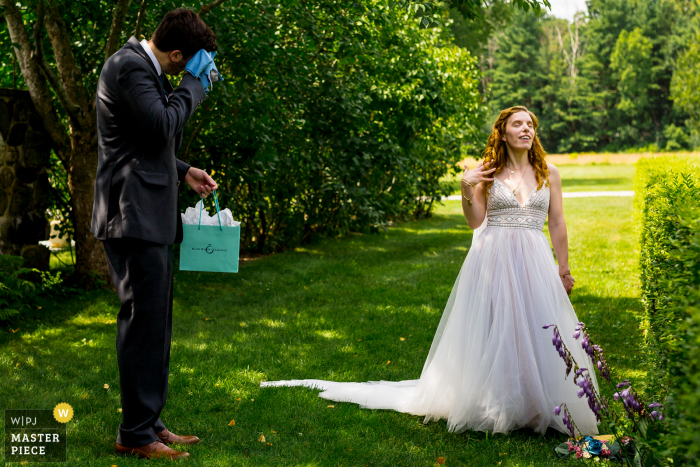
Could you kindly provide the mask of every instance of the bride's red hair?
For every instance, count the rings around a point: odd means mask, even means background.
[[[484,157],[484,163],[493,161],[494,165],[490,168],[496,168],[495,174],[500,173],[502,169],[506,166],[507,158],[507,151],[506,142],[502,140],[506,132],[506,124],[509,117],[518,112],[527,112],[532,119],[535,133],[532,146],[528,151],[528,155],[529,163],[534,167],[537,183],[537,190],[541,189],[543,185],[549,186],[549,171],[545,159],[546,153],[540,142],[536,132],[539,125],[538,120],[534,113],[530,111],[524,106],[515,106],[501,111],[498,118],[493,126],[493,130],[488,139],[487,145],[485,149],[482,153]],[[488,194],[493,181],[486,181],[484,188],[486,194]]]

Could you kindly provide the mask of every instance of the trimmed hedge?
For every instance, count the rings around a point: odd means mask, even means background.
[[[674,465],[696,465],[700,459],[700,233],[700,158],[677,157],[642,158],[637,164],[635,187],[636,212],[640,229],[642,298],[645,306],[644,326],[648,366],[647,393],[667,406],[668,431],[662,438],[662,454],[674,458]]]

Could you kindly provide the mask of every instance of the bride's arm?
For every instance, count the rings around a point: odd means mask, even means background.
[[[562,190],[561,177],[557,168],[551,164],[547,164],[550,172],[549,178],[550,188],[550,202],[548,216],[548,227],[552,243],[557,259],[560,277],[565,288],[569,295],[574,284],[574,280],[570,273],[568,261],[568,236],[563,211]]]
[[[465,165],[465,169],[461,181],[462,207],[465,218],[470,228],[476,229],[483,223],[486,212],[486,198],[482,181],[492,181],[494,178],[487,178],[495,169],[487,169],[482,162],[471,170]]]

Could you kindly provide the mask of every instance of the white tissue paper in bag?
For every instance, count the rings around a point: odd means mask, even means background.
[[[185,212],[181,214],[183,224],[190,224],[199,225],[200,221],[200,210],[202,206],[202,199],[195,206],[194,208],[188,207]],[[220,211],[219,214],[221,222],[221,226],[239,226],[240,222],[234,220],[230,209],[227,208]],[[215,210],[212,216],[209,215],[206,207],[202,209],[201,216],[201,225],[219,225],[219,219]]]

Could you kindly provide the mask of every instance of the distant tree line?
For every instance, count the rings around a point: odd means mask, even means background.
[[[503,1],[496,0],[483,7],[480,18],[470,20],[453,14],[454,22],[452,26],[457,44],[468,49],[479,58],[482,71],[482,91],[487,99],[492,118],[501,109],[519,104],[527,106],[537,114],[542,125],[540,136],[548,152],[648,150],[654,151],[692,149],[700,146],[700,60],[699,0],[587,0],[587,13],[579,13],[572,22],[545,14],[538,18],[534,13],[514,10]]]

